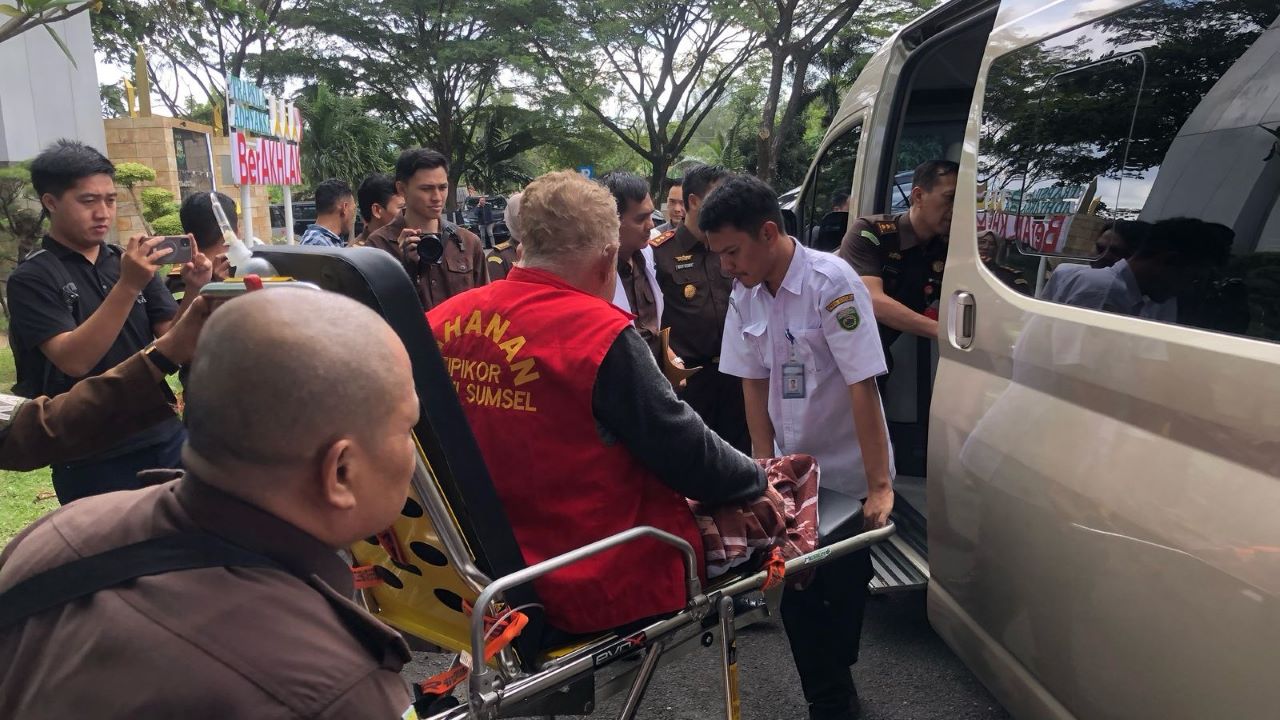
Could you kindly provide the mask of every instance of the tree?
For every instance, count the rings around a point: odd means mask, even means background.
[[[99,84],[99,88],[102,112],[103,118],[119,118],[128,116],[128,112],[124,90],[118,85]]]
[[[146,213],[144,204],[140,200],[136,188],[139,183],[146,182],[153,182],[157,179],[154,169],[140,163],[130,162],[125,162],[115,165],[115,183],[125,187],[131,198],[138,214],[142,221],[147,234],[153,234]]]
[[[539,70],[557,81],[561,88],[650,165],[650,185],[654,192],[659,191],[671,165],[680,157],[698,129],[724,95],[732,79],[756,48],[757,34],[743,28],[737,16],[739,3],[721,0],[561,0],[533,22],[529,39],[542,61]]]
[[[756,175],[766,182],[772,182],[777,171],[778,157],[793,135],[793,127],[817,92],[811,88],[811,70],[826,70],[829,81],[871,42],[876,43],[913,16],[936,4],[937,0],[874,0],[868,3],[857,27],[851,27],[851,21],[863,6],[863,0],[748,0],[755,26],[761,30],[763,48],[769,53],[769,73],[757,139]],[[787,93],[785,104],[779,108],[784,87]],[[834,54],[826,52],[834,44],[841,45]],[[829,85],[826,89],[834,95],[837,86]]]
[[[386,171],[393,165],[390,130],[380,118],[368,112],[363,99],[336,94],[323,82],[301,93],[297,103],[306,126],[300,148],[304,179],[313,186],[326,179],[335,178],[346,180],[354,186],[369,174]]]
[[[29,30],[39,27],[44,28],[74,66],[76,63],[65,43],[50,25],[73,17],[95,6],[96,2],[77,2],[73,0],[9,0],[13,5],[0,5],[0,15],[10,18],[0,25],[0,44]]]
[[[267,79],[258,61],[267,50],[269,42],[277,39],[280,31],[278,20],[284,5],[283,0],[104,0],[101,11],[95,14],[93,25],[96,47],[109,61],[128,66],[132,64],[137,47],[141,46],[148,54],[147,66],[152,87],[171,114],[181,117],[185,95],[192,94],[200,101],[222,97],[226,75],[247,76],[261,86]],[[192,92],[183,92],[185,86]]]
[[[358,3],[318,3],[293,9],[282,16],[282,22],[297,31],[298,41],[272,57],[266,72],[327,81],[331,86],[360,92],[372,110],[382,113],[411,143],[434,148],[450,159],[450,183],[453,188],[468,165],[471,152],[485,121],[483,110],[493,103],[499,93],[498,72],[521,54],[512,34],[513,22],[523,4],[520,0],[493,0],[480,4],[458,0],[371,0]]]

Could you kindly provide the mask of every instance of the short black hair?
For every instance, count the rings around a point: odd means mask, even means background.
[[[914,171],[912,181],[912,187],[919,187],[928,192],[932,191],[937,184],[939,179],[953,175],[957,175],[959,171],[959,164],[955,162],[946,160],[930,160],[919,165]]]
[[[1229,227],[1215,223],[1210,223],[1194,218],[1178,217],[1159,221],[1151,225],[1149,232],[1134,253],[1134,257],[1147,257],[1167,253],[1177,254],[1177,264],[1183,266],[1222,266],[1229,260],[1235,233]]]
[[[681,177],[672,178],[668,178],[666,184],[666,192],[669,192],[671,188],[676,187],[682,187],[684,183],[684,179],[682,175]]]
[[[447,158],[442,154],[433,150],[422,148],[405,149],[400,155],[395,166],[395,180],[399,182],[408,182],[418,170],[444,168],[448,173],[449,165]]]
[[[649,195],[649,186],[647,181],[633,173],[622,171],[612,171],[600,177],[598,182],[610,191],[614,198],[620,216],[627,208],[631,202],[643,202]]]
[[[206,192],[198,192],[187,197],[180,206],[179,216],[183,230],[193,235],[198,248],[203,251],[217,244],[223,237],[222,231],[212,208],[211,194]],[[223,193],[213,193],[217,198],[233,229],[239,232],[235,200]]]
[[[1117,220],[1105,224],[1100,234],[1110,231],[1123,241],[1128,254],[1132,254],[1136,248],[1140,247],[1149,233],[1152,225],[1147,222],[1132,220]]]
[[[317,215],[322,215],[336,211],[339,203],[347,197],[353,197],[353,193],[349,184],[343,180],[333,178],[322,181],[315,189],[314,200]]]
[[[836,208],[847,202],[850,198],[850,194],[843,192],[834,192],[831,197],[831,208]]]
[[[718,231],[727,225],[754,236],[766,222],[774,222],[781,232],[786,232],[777,195],[773,188],[754,176],[740,175],[730,178],[713,191],[700,207],[698,225],[703,232]]]
[[[104,174],[114,178],[115,168],[112,162],[99,151],[78,141],[59,139],[40,152],[31,163],[30,169],[31,183],[38,198],[47,193],[60,197],[78,181],[83,178]]]
[[[683,179],[683,187],[685,196],[695,195],[705,200],[709,188],[734,174],[726,168],[719,165],[698,165],[687,171]]]
[[[378,204],[385,208],[392,197],[398,194],[394,178],[384,173],[375,173],[365,178],[360,184],[357,190],[357,200],[360,213],[366,223],[371,221],[373,217],[373,205]]]

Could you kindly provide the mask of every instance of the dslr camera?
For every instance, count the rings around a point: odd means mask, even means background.
[[[440,234],[436,233],[424,233],[419,235],[417,247],[419,272],[424,273],[431,266],[440,263],[444,252],[444,244]]]

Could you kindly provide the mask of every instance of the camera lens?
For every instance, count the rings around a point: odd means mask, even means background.
[[[431,265],[439,263],[443,255],[444,249],[443,243],[439,234],[433,233],[419,235],[419,242],[417,248],[420,269],[424,270]]]

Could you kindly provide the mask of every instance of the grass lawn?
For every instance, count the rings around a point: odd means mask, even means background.
[[[43,469],[28,472],[0,471],[0,548],[4,545],[18,532],[35,519],[59,505],[53,494],[49,468]],[[8,393],[16,378],[12,353],[7,346],[0,348],[0,392]]]

